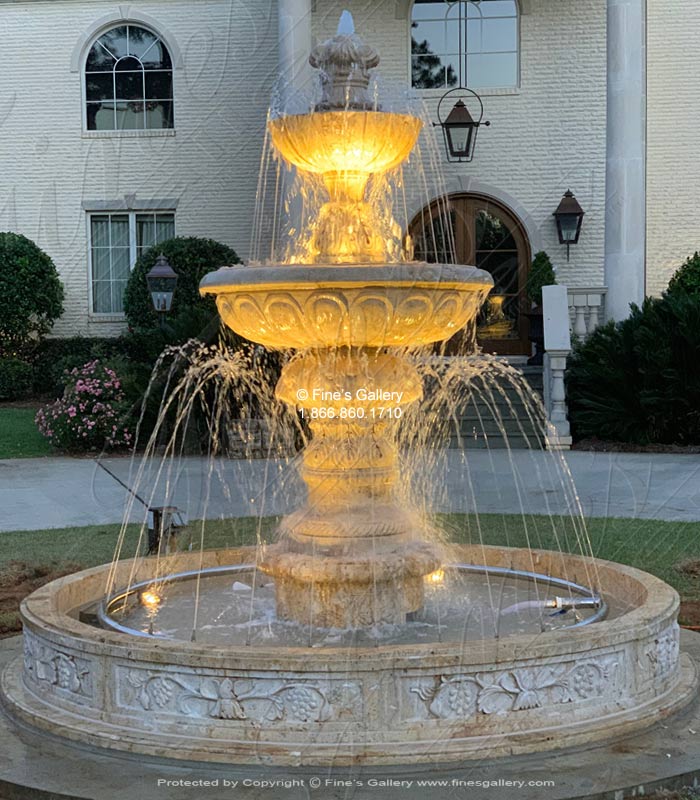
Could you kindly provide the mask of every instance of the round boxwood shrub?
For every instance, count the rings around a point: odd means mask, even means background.
[[[34,373],[32,365],[20,359],[13,357],[0,358],[0,400],[16,400],[23,399],[31,395],[33,389]]]
[[[50,257],[33,242],[21,234],[5,232],[0,234],[0,334],[0,355],[14,355],[26,348],[32,341],[42,337],[51,330],[54,322],[63,312],[64,291],[55,266]]]
[[[203,309],[213,318],[216,314],[216,307],[212,296],[200,297],[198,286],[205,274],[222,266],[240,263],[239,257],[232,248],[210,239],[194,237],[177,237],[161,243],[144,252],[137,261],[127,283],[124,296],[124,311],[131,329],[143,328],[147,329],[158,327],[158,317],[153,308],[146,281],[146,275],[153,266],[159,254],[163,253],[178,276],[178,281],[172,308],[168,316],[168,323],[172,326],[181,312],[194,308]]]

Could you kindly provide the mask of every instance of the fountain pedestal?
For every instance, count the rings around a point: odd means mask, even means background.
[[[424,577],[438,568],[441,562],[437,546],[423,541],[426,533],[415,516],[402,510],[396,496],[399,475],[396,428],[405,409],[423,396],[420,378],[412,365],[400,356],[376,350],[326,348],[301,355],[285,367],[275,393],[279,399],[301,411],[314,436],[304,451],[301,473],[308,490],[306,505],[282,521],[279,543],[268,550],[260,569],[275,577],[278,616],[321,627],[355,627],[383,623],[403,623],[409,613],[419,610],[423,603]]]

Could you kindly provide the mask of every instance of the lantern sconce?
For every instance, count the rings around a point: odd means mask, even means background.
[[[578,243],[581,229],[584,212],[571,190],[567,190],[557,208],[553,213],[556,223],[559,241],[560,244],[566,244],[567,248],[567,261],[569,261],[569,249],[571,245]]]
[[[490,126],[490,121],[483,121],[484,110],[482,101],[478,94],[472,90],[462,87],[458,87],[448,91],[439,100],[437,110],[438,122],[432,125],[442,127],[443,135],[448,162],[472,162],[478,130],[481,125]],[[461,94],[448,114],[444,119],[441,112],[442,104],[447,98],[456,93]],[[478,119],[474,119],[463,99],[475,98],[478,103],[479,109]]]
[[[172,268],[162,252],[146,276],[147,287],[150,294],[154,310],[158,313],[161,327],[165,328],[165,315],[170,311],[178,278],[177,274]]]

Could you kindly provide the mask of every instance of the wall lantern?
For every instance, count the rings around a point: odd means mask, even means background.
[[[584,212],[571,190],[567,190],[553,215],[556,221],[558,236],[560,244],[566,244],[567,248],[567,262],[569,259],[569,249],[572,244],[578,243]]]
[[[178,277],[162,252],[146,276],[147,285],[155,311],[160,315],[161,325],[164,325],[164,317],[170,311]]]
[[[433,123],[433,127],[439,125],[442,129],[448,162],[472,162],[478,130],[481,125],[490,126],[490,121],[483,121],[483,104],[477,93],[467,88],[459,87],[446,92],[440,99],[437,109],[438,123]],[[447,116],[443,119],[442,104],[450,96],[454,97],[456,93],[461,93]],[[478,119],[475,119],[463,99],[478,103],[479,112]]]

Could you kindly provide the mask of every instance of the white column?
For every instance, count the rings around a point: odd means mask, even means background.
[[[606,311],[609,318],[622,319],[628,316],[630,302],[641,303],[645,293],[645,252],[646,248],[645,213],[646,61],[645,33],[646,0],[607,0],[607,135],[605,273],[608,290]]]
[[[569,308],[567,286],[551,285],[542,288],[544,327],[544,403],[547,416],[547,428],[545,436],[546,448],[552,450],[565,450],[571,448],[572,440],[568,418],[565,383],[564,379],[568,356],[571,349]]]
[[[308,59],[312,45],[311,24],[312,0],[278,0],[278,26],[279,68],[283,94],[289,95],[292,91],[304,88],[311,76],[311,68],[308,63]]]

